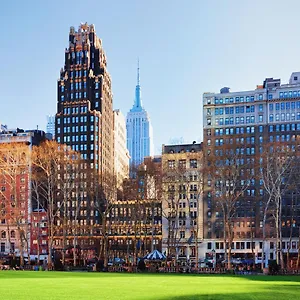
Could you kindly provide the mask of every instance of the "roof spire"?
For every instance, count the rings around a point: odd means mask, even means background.
[[[140,83],[140,72],[139,63],[139,59],[138,57],[137,66],[137,84],[139,87]]]
[[[139,63],[139,59],[138,57],[137,66],[137,83],[135,91],[135,96],[134,105],[132,109],[135,111],[141,111],[143,110],[141,96],[140,78],[140,70]]]

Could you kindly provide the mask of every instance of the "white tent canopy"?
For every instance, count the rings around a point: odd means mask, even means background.
[[[165,260],[166,258],[166,256],[164,254],[157,250],[154,250],[154,251],[150,253],[145,256],[144,257],[145,260]]]

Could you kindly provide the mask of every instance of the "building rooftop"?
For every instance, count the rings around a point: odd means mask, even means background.
[[[195,141],[191,144],[187,144],[169,145],[163,145],[162,148],[162,153],[164,154],[173,153],[177,153],[194,152],[198,152],[202,151],[203,147],[202,148],[202,143],[196,143]]]

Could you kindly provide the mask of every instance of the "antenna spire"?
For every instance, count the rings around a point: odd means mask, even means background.
[[[137,66],[137,85],[140,85],[140,70],[139,63],[139,59],[138,57]]]

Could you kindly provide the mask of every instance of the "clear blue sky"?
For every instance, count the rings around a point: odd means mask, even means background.
[[[45,128],[47,114],[54,114],[56,110],[56,85],[60,69],[64,63],[64,48],[68,46],[68,34],[70,26],[78,27],[81,21],[95,24],[97,34],[102,39],[108,62],[108,69],[112,77],[112,85],[114,97],[114,108],[120,108],[125,116],[133,104],[136,80],[136,59],[140,57],[142,95],[144,107],[149,112],[154,130],[155,153],[160,153],[162,143],[168,144],[170,139],[183,137],[186,142],[202,139],[202,93],[208,91],[217,93],[222,86],[230,86],[232,91],[253,89],[257,84],[261,84],[265,77],[278,77],[287,82],[291,72],[300,70],[300,28],[299,21],[300,1],[258,0],[217,1],[185,0],[144,0],[76,1],[12,0],[1,3],[0,17],[2,26],[0,52],[1,61],[0,82],[1,95],[0,122],[12,127],[31,128]]]

